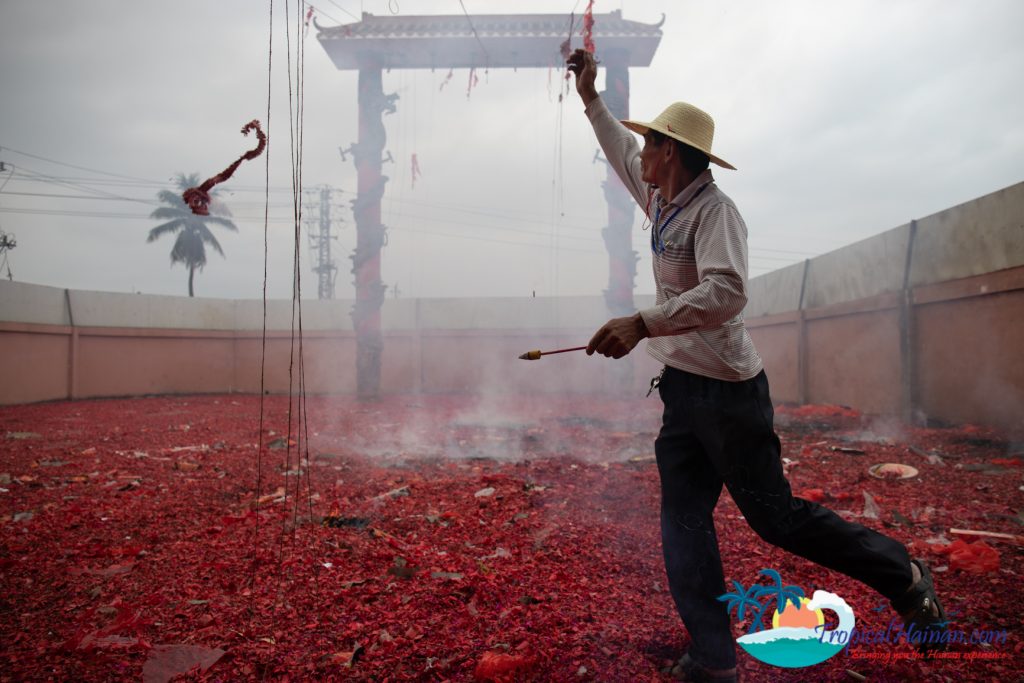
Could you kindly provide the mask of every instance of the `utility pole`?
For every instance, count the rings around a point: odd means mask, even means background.
[[[7,252],[17,246],[15,235],[6,233],[0,230],[0,257],[2,257],[3,265],[6,266],[8,280],[13,280],[13,276],[7,258]]]
[[[332,234],[331,204],[333,188],[324,184],[319,190],[319,203],[318,210],[314,212],[316,205],[311,202],[307,203],[307,215],[312,216],[306,220],[307,231],[313,264],[312,269],[317,275],[319,299],[333,299],[335,295],[335,285],[337,273],[337,266],[331,256],[331,241],[338,238]],[[315,212],[316,218],[312,217]]]
[[[8,260],[8,251],[18,246],[14,235],[6,233],[0,229],[0,258],[2,258],[2,267],[6,267],[8,280],[13,280],[13,277]],[[0,161],[0,173],[11,172],[7,179],[8,181],[13,174],[14,169],[13,165],[9,168],[6,162]],[[0,191],[6,184],[6,180],[4,183],[0,183]]]

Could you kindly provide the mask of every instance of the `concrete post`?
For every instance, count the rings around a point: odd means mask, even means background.
[[[74,322],[73,310],[71,302],[70,290],[64,289],[65,301],[70,329],[68,369],[68,376],[67,380],[68,392],[67,398],[72,401],[78,397],[78,380],[77,376],[78,366],[79,339],[78,330]]]
[[[917,398],[917,371],[914,350],[916,342],[913,303],[913,291],[910,284],[910,279],[914,246],[917,229],[917,220],[912,220],[910,224],[899,312],[900,343],[901,393],[901,414],[903,421],[909,424],[916,422]]]
[[[806,316],[804,306],[806,287],[810,263],[810,259],[805,259],[803,271],[798,305],[797,334],[797,403],[804,406],[808,401],[808,346],[806,328]]]

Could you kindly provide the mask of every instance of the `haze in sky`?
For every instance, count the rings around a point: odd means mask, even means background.
[[[690,101],[716,117],[715,151],[740,170],[715,170],[720,187],[735,200],[749,227],[752,277],[815,256],[1023,180],[1024,97],[1019,86],[1024,67],[1024,4],[1013,0],[982,0],[976,3],[917,0],[826,3],[809,0],[691,2],[598,2],[595,13],[621,10],[626,19],[655,24],[665,15],[664,35],[650,68],[631,68],[631,116],[650,120],[673,100]],[[172,236],[147,245],[157,195],[180,172],[210,177],[254,145],[238,129],[267,114],[269,4],[248,1],[8,2],[0,5],[0,230],[17,237],[7,261],[14,280],[77,289],[186,295],[187,269],[169,264]],[[396,113],[385,116],[390,156],[382,214],[389,238],[381,263],[388,296],[425,297],[600,295],[607,284],[607,257],[600,233],[607,221],[603,164],[593,162],[597,146],[574,89],[562,102],[563,69],[489,70],[471,90],[463,68],[442,88],[448,69],[386,72],[383,89],[399,94]],[[354,164],[338,154],[357,139],[357,72],[336,70],[311,29],[305,40],[303,184],[317,203],[321,186],[331,186],[336,227],[337,297],[352,298]],[[212,253],[195,283],[197,297],[260,298],[263,285],[265,165],[262,158],[242,165],[221,193],[239,232],[214,229],[227,258]],[[277,0],[273,48],[268,249],[268,297],[290,297],[294,248],[284,2]],[[355,22],[361,14],[463,14],[459,1],[314,0],[314,17],[324,26]],[[582,12],[585,2],[464,0],[469,14]],[[633,241],[639,257],[636,292],[653,293],[649,250],[638,210]],[[304,297],[317,296],[305,225],[300,244]],[[422,173],[413,186],[410,163],[415,153]]]

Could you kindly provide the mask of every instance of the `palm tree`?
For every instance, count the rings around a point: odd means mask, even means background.
[[[170,254],[171,265],[181,262],[189,269],[188,288],[189,296],[194,297],[193,279],[196,268],[202,270],[207,261],[205,245],[209,245],[223,257],[224,253],[220,244],[207,225],[212,224],[237,232],[237,226],[227,218],[212,215],[202,216],[194,214],[182,198],[181,194],[186,189],[198,186],[201,182],[198,174],[185,175],[180,172],[174,180],[180,191],[162,190],[158,193],[158,199],[167,205],[156,208],[149,217],[167,221],[149,230],[147,242],[153,242],[163,235],[169,233],[178,233]],[[230,215],[226,208],[221,207],[220,213]],[[216,196],[215,190],[211,195]]]
[[[732,611],[735,607],[738,619],[743,621],[748,605],[756,608],[757,618],[754,619],[748,632],[753,632],[760,629],[760,616],[763,612],[763,608],[758,599],[762,586],[753,583],[749,588],[745,589],[740,581],[732,580],[736,591],[731,593],[726,593],[717,597],[717,601],[728,602],[727,611]]]
[[[779,605],[779,612],[784,611],[788,602],[799,608],[800,599],[804,597],[804,592],[799,586],[791,585],[783,586],[780,574],[773,569],[763,569],[758,573],[772,579],[775,584],[771,586],[755,583],[748,588],[744,588],[740,582],[733,580],[735,592],[726,593],[718,597],[717,601],[728,602],[727,611],[736,610],[736,618],[743,621],[748,605],[753,612],[747,633],[759,632],[763,627],[763,616],[767,607],[773,604]],[[763,604],[760,599],[765,595],[769,595],[769,599]]]
[[[785,611],[787,604],[792,603],[798,610],[804,594],[803,589],[795,585],[789,585],[783,586],[780,573],[773,569],[768,568],[760,570],[759,575],[767,576],[773,581],[773,585],[754,584],[751,588],[755,590],[758,598],[765,594],[769,596],[768,601],[762,604],[758,600],[758,611],[754,618],[753,627],[755,623],[759,627],[750,631],[759,630],[765,610],[775,602],[780,613]]]

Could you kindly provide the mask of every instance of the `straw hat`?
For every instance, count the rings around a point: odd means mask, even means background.
[[[629,120],[621,121],[627,128],[642,135],[650,130],[654,130],[697,149],[708,155],[710,161],[722,167],[735,170],[735,167],[711,153],[715,125],[711,116],[702,110],[686,102],[675,102],[668,107],[651,122],[644,122]]]

